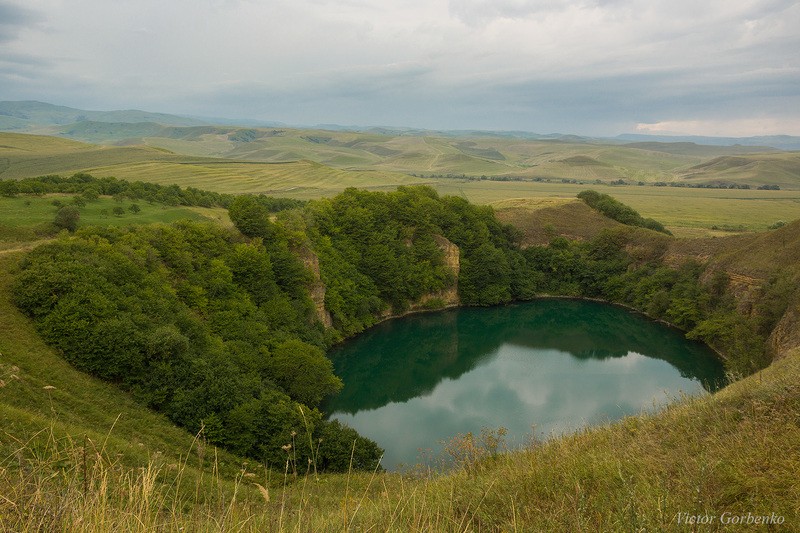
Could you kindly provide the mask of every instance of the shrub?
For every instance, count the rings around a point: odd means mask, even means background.
[[[53,222],[55,226],[61,229],[65,229],[73,233],[77,228],[80,217],[80,212],[75,206],[62,206],[57,212]]]

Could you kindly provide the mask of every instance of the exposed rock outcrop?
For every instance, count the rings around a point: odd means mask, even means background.
[[[416,301],[411,303],[406,311],[402,313],[394,313],[390,308],[381,315],[381,319],[386,319],[393,318],[421,311],[437,309],[451,308],[460,305],[460,300],[458,294],[458,278],[460,271],[460,251],[459,247],[444,237],[439,235],[434,235],[434,239],[439,249],[443,254],[443,262],[446,268],[452,273],[454,281],[450,286],[442,290],[424,295]]]
[[[423,295],[417,302],[412,302],[404,313],[394,314],[390,308],[381,315],[380,319],[386,319],[426,310],[449,308],[458,306],[460,302],[457,282],[460,269],[460,251],[458,247],[443,236],[435,235],[434,239],[438,248],[443,252],[443,262],[446,268],[452,273],[453,283],[448,287],[440,291]],[[294,251],[314,277],[309,289],[309,293],[316,309],[316,314],[321,323],[327,328],[333,326],[332,316],[325,306],[326,287],[320,276],[319,258],[309,246],[304,245]]]
[[[321,323],[327,328],[333,325],[332,318],[325,306],[326,287],[322,280],[320,275],[319,258],[309,247],[303,245],[297,252],[305,266],[313,275],[313,281],[309,289],[310,296],[315,306],[317,316]]]
[[[769,349],[774,358],[778,359],[784,356],[794,349],[800,347],[800,308],[796,305],[790,305],[777,325],[773,330],[768,340]]]
[[[432,298],[440,298],[443,302],[445,307],[459,306],[460,302],[458,295],[458,278],[460,271],[460,251],[458,247],[443,236],[435,235],[434,239],[438,247],[444,254],[443,260],[445,267],[451,271],[455,280],[451,287],[432,295],[423,296],[421,303],[429,302]]]

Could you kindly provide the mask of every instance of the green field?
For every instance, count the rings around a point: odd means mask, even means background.
[[[154,223],[168,223],[183,219],[199,220],[204,219],[227,221],[227,214],[218,209],[200,208],[174,207],[129,200],[119,202],[109,197],[101,197],[80,207],[80,218],[78,227],[91,225],[98,226],[123,226]],[[69,205],[74,197],[66,195],[47,195],[42,197],[30,197],[0,198],[0,250],[20,248],[25,243],[53,235],[57,231],[51,226],[58,208],[53,202]],[[141,211],[134,213],[130,210],[130,206],[135,203]],[[123,214],[114,214],[114,207],[124,208]]]
[[[495,204],[501,205],[510,199],[528,200],[533,204],[542,199],[555,198],[575,198],[578,193],[590,187],[612,196],[640,212],[643,216],[656,219],[672,229],[684,230],[694,228],[709,230],[714,226],[761,231],[777,221],[790,221],[800,218],[800,192],[785,190],[775,191],[723,189],[698,189],[671,187],[587,185],[536,183],[455,181],[443,180],[432,183],[441,194],[461,195],[476,203]]]
[[[512,199],[572,198],[585,188],[598,188],[638,210],[643,216],[657,219],[682,236],[706,236],[718,230],[763,230],[778,221],[800,219],[800,156],[795,152],[773,153],[742,147],[707,147],[684,143],[636,143],[622,145],[524,139],[403,135],[305,130],[243,130],[239,128],[199,127],[193,128],[164,128],[171,136],[138,139],[152,146],[97,146],[54,137],[0,133],[0,179],[31,177],[52,173],[67,175],[81,171],[100,177],[108,176],[231,193],[258,193],[304,199],[333,196],[348,187],[390,191],[400,185],[429,184],[443,194],[463,196],[476,203],[495,204]],[[609,181],[622,178],[627,180],[748,183],[755,185],[765,182],[781,185],[780,191],[640,186],[608,186]],[[447,174],[528,176],[549,178],[551,182],[474,180],[440,177]],[[563,183],[568,178],[582,183]]]
[[[237,194],[242,193],[258,193],[307,199],[334,195],[349,187],[373,189],[393,189],[400,185],[417,184],[423,181],[404,174],[378,171],[351,171],[337,169],[307,160],[281,163],[243,162],[223,160],[195,162],[147,162],[95,167],[89,167],[84,171],[96,176],[111,176],[132,181],[149,181],[166,185],[177,184],[183,187],[190,186],[212,191]]]

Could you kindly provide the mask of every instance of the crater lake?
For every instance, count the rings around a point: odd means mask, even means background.
[[[682,332],[626,308],[593,301],[555,298],[488,308],[462,308],[391,319],[332,349],[329,354],[345,388],[323,406],[331,418],[346,423],[385,449],[382,465],[390,470],[422,464],[430,467],[447,462],[442,445],[459,435],[506,428],[506,446],[512,448],[553,435],[603,423],[657,408],[684,395],[694,395],[716,390],[726,382],[721,360],[704,344],[686,339]]]

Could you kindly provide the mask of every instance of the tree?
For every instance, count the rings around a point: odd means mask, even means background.
[[[80,217],[80,212],[75,206],[63,206],[57,211],[53,224],[60,229],[66,229],[70,232],[74,232],[77,228]]]
[[[461,270],[459,282],[459,294],[463,302],[472,305],[493,305],[510,301],[511,297],[510,287],[511,271],[504,252],[487,242],[481,245],[461,262]]]
[[[229,215],[233,223],[241,233],[250,237],[260,237],[266,241],[272,237],[275,231],[274,225],[269,219],[269,210],[254,197],[250,195],[244,195],[236,198],[229,207]]]
[[[134,203],[133,203],[128,208],[130,212],[134,214],[138,214],[141,210],[141,209],[138,204]]]
[[[361,436],[353,429],[341,423],[337,420],[322,423],[319,434],[321,440],[317,457],[319,469],[338,472],[345,472],[351,469],[373,471],[378,467],[378,463],[384,451],[374,442]]]
[[[271,372],[276,383],[280,385],[289,396],[299,402],[312,407],[317,406],[325,396],[339,391],[343,385],[340,379],[333,374],[333,369],[331,360],[327,358],[321,349],[298,340],[289,340],[276,347],[272,357]]]
[[[120,206],[115,206],[112,211],[115,216],[122,216],[124,213],[124,209]]]
[[[18,194],[19,190],[18,183],[14,180],[0,180],[0,196],[10,197],[14,197]]]
[[[276,282],[271,261],[265,249],[259,244],[236,244],[225,260],[232,273],[234,281],[248,292],[256,305],[266,304],[275,299],[279,294],[280,290]]]
[[[81,193],[85,200],[90,201],[94,201],[98,199],[100,194],[98,189],[94,187],[88,187]]]

